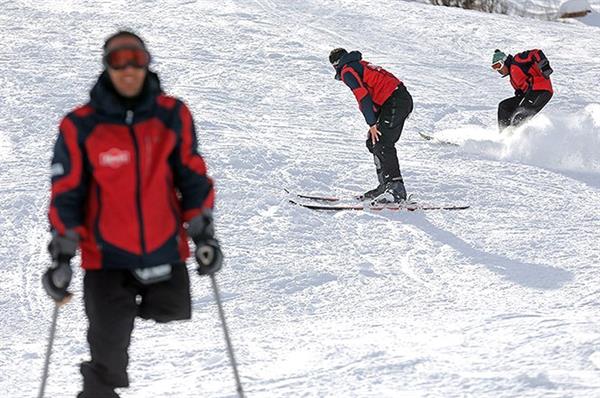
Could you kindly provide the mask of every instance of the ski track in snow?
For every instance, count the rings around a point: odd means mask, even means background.
[[[481,143],[457,149],[424,142],[418,135],[471,124],[490,130],[495,124],[496,103],[512,94],[509,84],[488,69],[492,50],[499,47],[513,52],[541,47],[553,62],[556,95],[543,113],[570,116],[597,102],[599,44],[595,28],[530,20],[525,26],[508,17],[402,2],[371,3],[368,8],[353,0],[290,2],[262,1],[180,1],[151,3],[111,1],[100,4],[80,0],[61,3],[24,1],[2,2],[0,56],[0,314],[0,397],[31,397],[37,393],[52,307],[41,287],[40,277],[48,262],[46,251],[49,162],[59,120],[66,111],[87,100],[87,92],[100,70],[101,40],[119,26],[136,28],[146,38],[166,90],[188,101],[197,122],[201,146],[218,187],[217,222],[227,261],[219,280],[244,386],[249,397],[465,397],[600,397],[599,277],[600,231],[598,170],[585,175],[531,158],[503,157],[485,150]],[[289,205],[281,189],[349,194],[374,185],[373,164],[364,146],[366,128],[349,90],[334,79],[326,54],[335,46],[360,49],[367,59],[399,75],[413,94],[416,106],[398,146],[407,187],[424,201],[471,204],[468,211],[413,213],[319,213]],[[131,348],[130,377],[132,384],[122,397],[232,397],[236,393],[208,280],[193,276],[193,321],[163,325],[137,320]],[[76,271],[72,288],[76,299],[61,310],[47,393],[53,397],[73,397],[81,386],[77,363],[87,358],[80,272]]]

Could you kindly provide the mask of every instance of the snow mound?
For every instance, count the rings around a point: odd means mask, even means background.
[[[594,9],[592,11],[585,16],[580,18],[577,18],[577,20],[586,25],[591,26],[600,27],[600,12],[599,12]]]
[[[588,0],[566,0],[559,8],[559,14],[562,15],[567,14],[571,14],[583,12],[587,12],[591,11],[591,7]]]
[[[441,131],[435,135],[439,139],[461,144],[467,152],[483,154],[499,160],[509,160],[542,167],[559,170],[593,173],[600,173],[600,104],[590,104],[579,112],[571,115],[539,115],[525,125],[499,135],[495,129],[484,128],[480,126],[466,126],[456,129]]]

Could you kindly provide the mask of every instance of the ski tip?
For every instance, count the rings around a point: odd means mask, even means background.
[[[327,195],[317,194],[308,194],[292,192],[286,189],[284,189],[288,194],[294,198],[301,199],[307,199],[312,201],[323,202],[328,202],[332,203],[335,202],[339,202],[341,199],[337,197]]]
[[[434,139],[434,137],[433,136],[427,135],[421,132],[418,132],[419,135],[424,139],[429,141]]]
[[[460,144],[453,142],[440,139],[432,135],[428,135],[421,132],[417,133],[424,139],[433,143],[436,143],[444,145],[460,147]]]

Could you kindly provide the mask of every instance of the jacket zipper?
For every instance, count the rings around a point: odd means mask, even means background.
[[[144,230],[142,210],[141,189],[142,185],[141,164],[139,146],[135,136],[133,125],[134,112],[131,110],[127,110],[126,114],[125,121],[128,126],[129,132],[133,142],[136,159],[136,175],[137,179],[136,188],[136,193],[137,211],[142,255],[146,255],[146,250]]]

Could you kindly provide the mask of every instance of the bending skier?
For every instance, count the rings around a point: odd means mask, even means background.
[[[213,183],[207,175],[204,161],[197,150],[197,139],[191,113],[183,102],[162,92],[157,75],[148,69],[151,57],[142,39],[130,31],[120,31],[107,39],[103,48],[104,70],[91,91],[89,103],[67,114],[61,122],[52,162],[52,190],[49,217],[52,233],[49,249],[54,264],[43,275],[43,284],[48,294],[59,304],[65,300],[71,277],[70,262],[79,246],[85,273],[83,285],[85,309],[89,322],[87,336],[92,360],[81,363],[83,390],[77,397],[118,397],[115,388],[128,386],[128,351],[135,318],[152,319],[160,323],[191,318],[190,282],[185,261],[189,254],[188,236],[195,242],[199,274],[213,274],[221,268],[222,256],[214,231],[211,212],[214,201]],[[187,234],[183,222],[188,222]]]
[[[402,202],[406,200],[406,191],[400,171],[395,145],[401,135],[405,121],[413,109],[413,100],[403,83],[393,75],[379,66],[373,65],[362,59],[361,53],[357,51],[348,52],[342,48],[336,48],[330,52],[329,59],[336,72],[335,78],[342,81],[351,89],[359,104],[360,109],[369,127],[368,136],[366,143],[368,150],[373,154],[379,185],[360,196],[360,200],[372,200],[376,203]]]
[[[495,50],[491,67],[504,77],[510,76],[510,81],[515,91],[515,96],[504,100],[498,105],[498,121],[500,132],[510,126],[517,126],[540,111],[552,98],[553,92],[550,75],[553,71],[547,59],[541,50],[534,49],[520,53],[514,56],[506,54],[499,50]]]

